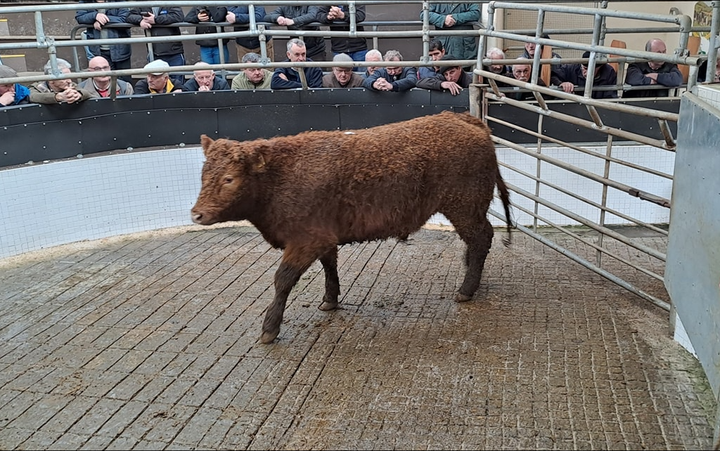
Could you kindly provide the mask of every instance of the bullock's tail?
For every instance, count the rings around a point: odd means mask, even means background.
[[[512,222],[510,212],[510,206],[509,193],[506,185],[502,177],[498,165],[496,176],[496,185],[505,211],[507,228],[508,236],[502,240],[505,246],[509,246],[511,243],[511,236]]]

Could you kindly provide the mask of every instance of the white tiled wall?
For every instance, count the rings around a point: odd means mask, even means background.
[[[698,97],[699,97],[712,105],[720,110],[720,85],[716,84],[712,84],[710,85],[698,85],[697,89],[698,89],[697,93]]]
[[[70,242],[96,239],[116,235],[181,225],[190,224],[190,209],[194,203],[200,188],[200,173],[203,157],[201,148],[140,152],[60,161],[0,171],[0,254],[0,258]]]
[[[122,234],[191,224],[189,211],[195,201],[200,188],[200,173],[204,157],[200,148],[179,148],[179,149],[137,152],[53,162],[0,171],[0,258],[76,241],[97,239]],[[610,189],[607,202],[617,209],[648,222],[668,222],[668,210]],[[601,199],[601,185],[548,164],[543,164],[541,176],[597,202]],[[674,153],[643,147],[619,147],[613,150],[614,156],[652,166],[667,173],[672,173]],[[672,184],[613,164],[611,178],[670,199]],[[596,222],[600,216],[596,209],[545,186],[540,192],[542,197]],[[602,161],[564,148],[543,149],[545,154],[574,164],[597,174],[603,174]],[[510,149],[498,149],[499,159],[534,175],[536,169],[535,160]],[[503,168],[504,180],[534,193],[534,182]],[[567,218],[541,207],[541,212],[558,225],[572,223]],[[531,224],[531,218],[515,209],[513,215],[520,224]],[[515,195],[512,200],[532,210],[533,204]],[[429,222],[443,224],[450,224],[442,215],[435,215]],[[502,207],[497,199],[491,207],[502,214]],[[608,223],[624,223],[620,218],[608,218]],[[501,221],[491,217],[494,225],[503,226]],[[604,154],[604,147],[594,150]]]

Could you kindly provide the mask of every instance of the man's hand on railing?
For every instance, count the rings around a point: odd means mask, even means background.
[[[155,23],[155,15],[152,13],[143,13],[143,18],[140,23],[140,27],[144,29],[150,29]]]
[[[110,21],[107,15],[103,13],[97,13],[96,16],[95,21],[93,25],[94,29],[99,30]]]
[[[229,23],[235,23],[236,19],[236,15],[232,12],[228,11],[226,15],[226,21]]]
[[[277,20],[278,25],[285,26],[290,26],[294,25],[294,20],[292,19],[286,18],[282,16],[279,16]]]
[[[343,10],[339,7],[337,6],[331,6],[330,8],[327,16],[328,20],[344,20],[345,18],[345,14]]]
[[[569,93],[573,93],[574,91],[574,84],[570,82],[561,82],[559,86],[564,92]]]

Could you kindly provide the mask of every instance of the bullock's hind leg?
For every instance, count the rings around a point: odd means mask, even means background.
[[[476,218],[457,217],[453,220],[452,215],[447,217],[452,223],[460,237],[466,244],[466,250],[465,259],[467,267],[465,276],[462,284],[456,296],[456,301],[461,302],[470,300],[479,287],[480,281],[486,258],[489,252],[492,243],[493,231],[491,224],[484,215]]]
[[[335,309],[338,305],[339,289],[339,279],[337,269],[337,248],[335,245],[332,250],[323,255],[320,259],[324,269],[325,277],[325,292],[322,303],[319,307],[320,310],[327,311]]]

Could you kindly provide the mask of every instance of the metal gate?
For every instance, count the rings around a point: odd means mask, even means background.
[[[595,8],[491,2],[488,7],[488,27],[481,32],[477,79],[484,82],[472,88],[470,107],[474,114],[484,118],[493,129],[504,176],[511,190],[518,229],[659,307],[670,311],[675,303],[682,322],[693,326],[689,341],[697,343],[699,356],[716,396],[720,390],[719,323],[718,277],[695,281],[689,277],[687,261],[703,254],[702,245],[717,248],[718,214],[696,216],[710,221],[712,237],[696,232],[710,224],[688,221],[686,226],[698,228],[691,233],[675,225],[693,212],[718,208],[717,165],[714,174],[696,152],[676,162],[680,97],[694,89],[700,60],[689,55],[688,45],[693,19],[680,15],[642,14],[608,10],[606,2]],[[591,74],[597,62],[618,64],[618,93],[623,94],[624,65],[637,60],[652,60],[688,66],[687,85],[670,93],[672,97],[652,98],[640,103],[623,99],[592,99],[592,77],[579,95],[540,85],[544,68],[561,63],[584,63]],[[605,45],[610,34],[606,21],[611,18],[648,21],[647,29],[637,28],[633,31],[661,30],[677,37],[677,42],[667,42],[668,55]],[[494,59],[494,64],[532,64],[531,80],[524,82],[489,71],[488,42],[533,42],[546,48],[529,60]],[[676,205],[679,188],[673,186],[675,164],[682,164],[694,190],[711,194],[713,203],[702,197],[687,207],[683,200],[682,213],[670,209]],[[507,10],[535,13],[535,30],[496,30],[493,26],[495,15],[507,14]],[[719,133],[719,123],[695,122],[683,112],[683,137],[714,143],[712,150],[717,164],[717,139],[707,141],[709,130]],[[548,39],[545,17],[549,13],[566,15],[568,23],[584,23],[573,17],[592,18],[592,29],[564,29],[557,39]],[[668,274],[682,274],[672,282],[665,282],[670,217],[674,218],[670,232],[680,232],[684,240],[670,239],[688,252],[681,271],[676,260],[668,264]],[[591,53],[589,58],[552,59],[549,48]],[[720,2],[714,2],[710,48],[716,49]],[[687,300],[685,284],[703,284],[701,300]],[[555,232],[572,236],[576,245],[563,248],[552,239]],[[562,38],[562,33],[584,33],[592,36],[589,44]],[[507,93],[527,90],[530,100],[516,100]],[[711,51],[708,66],[715,68],[715,51]],[[717,254],[713,252],[713,270],[717,277]],[[715,185],[697,178],[702,173]],[[683,243],[689,239],[702,249]]]

